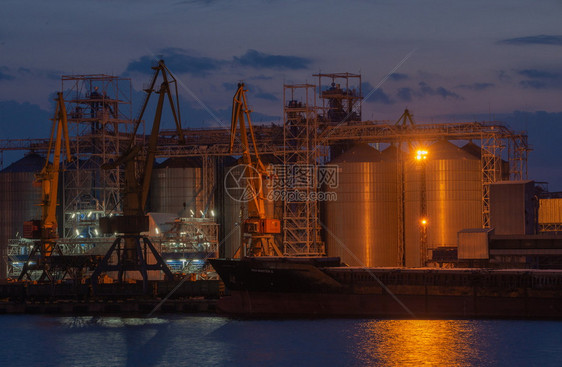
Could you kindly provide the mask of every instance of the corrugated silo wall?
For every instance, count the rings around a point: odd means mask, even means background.
[[[236,183],[234,183],[233,178],[241,174],[240,170],[236,168],[237,164],[234,160],[224,164],[221,175],[217,181],[217,194],[219,198],[216,203],[220,203],[217,213],[219,219],[220,241],[220,257],[232,258],[240,245],[241,235],[241,220],[247,216],[247,206],[236,199],[236,192],[228,191],[229,188],[236,187]]]
[[[23,226],[23,222],[28,220],[41,218],[41,210],[38,204],[41,199],[40,188],[33,186],[34,176],[34,172],[0,172],[0,191],[2,199],[0,202],[1,208],[0,233],[0,250],[2,255],[0,265],[0,278],[5,279],[7,275],[7,250],[8,240],[15,238],[17,233],[22,234]]]
[[[427,214],[427,248],[432,249],[444,246],[457,246],[457,231],[469,228],[481,228],[482,196],[480,161],[477,157],[464,152],[449,142],[439,142],[430,147],[428,158],[425,163],[425,190]],[[421,180],[423,167],[412,161],[407,165],[405,176],[405,219],[406,251],[406,266],[413,267],[422,265],[420,259],[421,231],[420,227],[421,213]]]
[[[166,162],[156,167],[153,171],[150,194],[150,205],[151,211],[157,212],[174,214],[178,216],[190,217],[192,210],[195,217],[200,217],[200,210],[204,210],[204,197],[202,185],[202,171],[201,167],[196,167],[184,159],[185,163],[179,161],[172,165],[166,165]]]
[[[398,204],[397,165],[396,161],[381,161],[377,151],[365,145],[352,148],[331,163],[338,166],[339,174],[339,181],[337,187],[329,190],[337,195],[337,200],[324,203],[326,226],[329,230],[325,234],[328,256],[339,256],[344,263],[353,266],[398,266]]]

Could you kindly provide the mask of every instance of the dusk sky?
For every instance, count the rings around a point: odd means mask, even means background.
[[[562,129],[562,31],[560,22],[562,0],[546,0],[538,2],[515,0],[455,2],[447,1],[265,1],[251,0],[238,2],[218,0],[186,1],[67,0],[39,1],[3,0],[0,16],[0,139],[34,138],[47,137],[50,126],[53,93],[61,89],[60,75],[103,73],[131,78],[136,91],[149,81],[151,63],[161,56],[181,82],[182,123],[185,127],[218,126],[218,122],[194,99],[193,94],[228,125],[228,114],[236,83],[242,80],[249,85],[248,97],[258,121],[275,121],[281,117],[283,83],[317,82],[314,73],[350,72],[362,74],[364,96],[380,84],[363,105],[363,120],[397,120],[407,106],[418,123],[499,120],[518,130],[527,130],[532,148],[529,161],[529,178],[549,182],[551,191],[562,191],[562,174],[558,147]],[[399,64],[394,74],[381,82]]]

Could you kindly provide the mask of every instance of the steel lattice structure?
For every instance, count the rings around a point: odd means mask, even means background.
[[[289,255],[295,255],[308,256],[325,254],[325,249],[320,237],[320,228],[318,220],[318,201],[309,199],[317,192],[317,184],[318,160],[319,154],[317,136],[317,116],[315,86],[308,84],[284,85],[284,138],[283,142],[284,152],[284,184],[282,190],[284,198],[283,226],[284,230],[284,254]]]
[[[94,75],[82,75],[62,76],[62,87],[67,105],[69,127],[73,142],[72,151],[75,156],[75,163],[66,168],[64,186],[63,206],[65,215],[64,226],[64,237],[69,238],[82,236],[87,224],[87,220],[82,222],[78,219],[92,218],[90,212],[96,212],[96,218],[114,212],[120,213],[121,209],[119,192],[122,181],[122,174],[120,168],[109,170],[102,169],[103,164],[116,160],[124,150],[133,128],[131,96],[132,91],[130,79],[100,74]]]

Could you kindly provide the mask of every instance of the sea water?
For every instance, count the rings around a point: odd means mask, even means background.
[[[66,367],[127,366],[392,366],[562,366],[562,322],[552,321],[499,320],[393,320],[359,319],[283,320],[235,320],[214,316],[169,316],[145,318],[99,317],[58,317],[17,315],[0,315],[0,366],[62,366]]]

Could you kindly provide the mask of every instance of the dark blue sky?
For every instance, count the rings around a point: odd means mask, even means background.
[[[558,160],[558,141],[561,134],[562,114],[560,95],[562,88],[562,32],[560,28],[561,1],[549,0],[537,2],[514,0],[456,2],[437,0],[419,2],[398,0],[302,1],[251,0],[240,2],[221,0],[184,1],[80,0],[55,0],[47,2],[9,0],[3,2],[0,17],[0,139],[45,137],[49,127],[53,93],[61,88],[60,75],[101,73],[131,77],[136,90],[150,79],[150,62],[162,56],[182,83],[183,123],[188,126],[217,126],[217,122],[193,97],[194,95],[221,118],[227,118],[235,83],[243,79],[250,87],[250,102],[258,120],[276,119],[281,113],[283,83],[317,82],[311,75],[320,71],[362,73],[365,95],[408,55],[392,77],[388,78],[363,104],[363,119],[396,121],[406,106],[413,112],[418,122],[456,122],[486,119],[500,119],[518,129],[527,129],[534,151],[530,154],[529,178],[551,182],[551,190],[562,190],[562,175]]]

